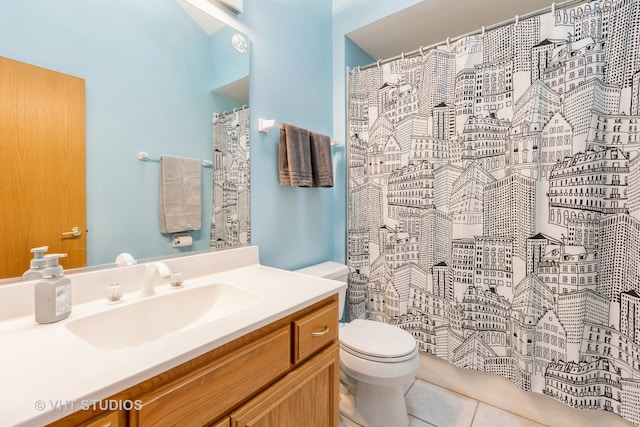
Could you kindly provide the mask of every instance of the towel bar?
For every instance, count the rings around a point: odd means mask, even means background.
[[[138,153],[138,160],[143,161],[149,161],[147,160],[156,161],[160,161],[160,157],[154,158],[150,157],[150,155],[146,152],[142,152],[142,151]],[[212,162],[213,161],[205,159],[201,161],[202,167],[212,168]]]
[[[258,121],[258,129],[259,131],[264,133],[268,133],[269,129],[270,129],[276,126],[276,120],[272,119],[265,119],[259,118]],[[331,144],[332,146],[336,146],[340,145],[340,143],[339,139],[332,138],[331,140]]]

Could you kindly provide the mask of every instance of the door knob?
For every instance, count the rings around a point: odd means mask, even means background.
[[[77,227],[73,227],[71,231],[66,232],[62,232],[62,236],[65,237],[78,237],[82,234],[82,230],[81,228],[76,226]]]

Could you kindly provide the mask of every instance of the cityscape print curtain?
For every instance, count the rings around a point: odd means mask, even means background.
[[[212,221],[210,240],[210,248],[227,248],[250,243],[250,144],[249,108],[247,107],[228,114],[214,115],[213,122],[213,198]]]
[[[576,408],[606,410],[640,425],[640,42],[640,0],[610,0],[585,3],[547,13],[393,60],[350,70],[348,96],[348,213],[349,319],[368,318],[396,325],[414,335],[421,350],[446,359],[455,366],[503,375],[523,389],[542,393]]]

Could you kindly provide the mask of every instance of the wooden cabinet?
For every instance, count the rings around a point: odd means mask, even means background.
[[[293,347],[293,363],[298,363],[304,360],[333,341],[337,341],[338,333],[338,324],[337,320],[339,315],[338,306],[334,304],[330,304],[315,311],[296,319],[292,322],[294,342]]]
[[[231,409],[255,390],[261,389],[289,370],[290,329],[284,326],[278,330],[254,342],[223,358],[141,397],[142,409],[131,411],[130,426],[191,425],[205,425]]]
[[[231,414],[231,427],[323,427],[339,425],[339,396],[337,390],[339,375],[339,345],[336,342],[322,352],[253,399]]]
[[[92,427],[123,426],[135,427],[162,426],[264,427],[268,426],[279,427],[339,427],[338,401],[339,361],[338,328],[338,297],[335,295],[270,324],[106,399],[110,401],[131,401],[137,403],[133,408],[115,413],[80,411],[52,424],[56,426],[84,425]]]
[[[116,412],[112,412],[102,415],[95,419],[88,422],[89,423],[82,424],[83,427],[125,427],[124,412],[120,411]]]

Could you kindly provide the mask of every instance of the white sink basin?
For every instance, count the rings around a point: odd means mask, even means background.
[[[186,330],[226,316],[251,306],[259,301],[260,297],[236,287],[224,284],[212,284],[196,288],[176,290],[169,294],[153,296],[138,302],[70,321],[65,325],[69,331],[84,340],[100,348],[107,349],[120,349],[133,347],[182,330]]]

